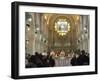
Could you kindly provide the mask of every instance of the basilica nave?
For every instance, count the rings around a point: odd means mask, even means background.
[[[89,17],[88,15],[70,14],[65,14],[47,13],[40,13],[26,12],[25,15],[25,54],[26,58],[25,63],[27,67],[41,67],[58,66],[72,66],[76,64],[77,65],[88,65],[89,63]],[[78,60],[83,62],[79,63],[81,62],[74,62],[78,59],[75,60],[75,58],[78,58],[83,55],[82,54],[87,57],[83,57],[86,58],[88,57],[88,62],[85,61],[84,64],[82,59],[80,59]],[[37,60],[32,60],[34,59],[36,59]],[[35,61],[38,60],[38,62]],[[74,57],[74,61],[73,59]],[[29,60],[30,58],[31,60]]]

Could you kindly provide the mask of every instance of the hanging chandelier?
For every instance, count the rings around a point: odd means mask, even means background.
[[[69,30],[70,32],[70,23],[65,19],[58,19],[57,23],[56,21],[55,23],[55,27],[54,25],[55,30],[58,34],[62,36],[66,35]]]

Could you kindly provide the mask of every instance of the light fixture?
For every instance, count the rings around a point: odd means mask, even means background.
[[[30,29],[30,25],[28,24],[26,24],[26,25],[28,32]]]
[[[82,39],[84,39],[84,35],[82,33]]]
[[[87,25],[86,25],[83,30],[84,30],[85,34],[88,33]]]
[[[46,15],[44,16],[45,20],[47,20],[47,16]]]
[[[28,22],[31,22],[32,20],[32,18],[28,18]]]
[[[29,40],[26,40],[26,44],[29,44]]]
[[[84,27],[84,31],[88,30],[86,29],[88,28]]]
[[[38,26],[36,29],[38,32],[40,30]]]
[[[68,22],[68,31],[70,31],[70,24]]]
[[[76,18],[78,21],[80,17],[78,16],[76,16]]]
[[[47,24],[49,24],[49,21],[47,21]]]
[[[30,27],[27,27],[28,32],[30,29]]]

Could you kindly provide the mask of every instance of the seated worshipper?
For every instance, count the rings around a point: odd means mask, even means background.
[[[26,68],[33,68],[38,66],[33,62],[34,56],[33,55],[27,60],[29,61],[24,60],[28,63],[26,63]]]
[[[62,50],[60,53],[59,58],[55,59],[55,66],[70,66],[70,59],[65,57],[65,52]]]
[[[36,54],[31,57],[33,63],[35,63],[37,67],[43,67],[43,63],[41,59],[42,57],[40,59],[40,54],[37,52],[34,53]]]
[[[53,58],[53,54],[51,53],[52,54],[49,53],[47,57],[47,61],[49,65],[49,67],[54,67],[55,65],[55,60]]]
[[[47,60],[48,60],[47,55],[47,54],[48,53],[44,52],[43,51],[42,56],[43,67],[49,67],[49,64]]]
[[[78,54],[74,54],[71,60],[72,61],[70,61],[72,66],[77,66],[78,64],[77,58],[80,56]]]
[[[89,53],[84,54],[86,55],[86,57],[85,64],[88,65],[89,65]]]
[[[78,65],[89,65],[89,57],[87,57],[85,51],[83,50],[82,49],[81,54],[78,58],[77,61],[78,59]]]
[[[29,54],[26,53],[25,56],[25,65],[29,64],[28,63],[29,58]]]

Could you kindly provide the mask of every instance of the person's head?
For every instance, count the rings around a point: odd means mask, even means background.
[[[85,51],[83,49],[81,52],[82,55],[85,55]]]
[[[74,55],[76,56],[77,59],[79,56],[79,54]]]
[[[89,53],[86,52],[85,55],[88,56],[89,56]]]
[[[35,55],[38,55],[38,52],[35,52]]]
[[[41,55],[42,55],[42,53],[38,53]]]
[[[31,56],[28,61],[31,62],[33,62],[35,58],[34,55],[31,55]]]

